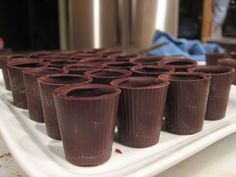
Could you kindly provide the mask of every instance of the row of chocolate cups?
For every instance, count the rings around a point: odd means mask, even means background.
[[[112,81],[113,86],[121,88],[121,97],[118,112],[119,121],[118,124],[118,134],[120,142],[131,147],[146,147],[157,143],[159,138],[162,116],[163,118],[168,83],[167,78],[170,83],[167,99],[167,111],[165,117],[169,128],[170,127],[168,131],[179,134],[191,134],[200,131],[202,127],[206,109],[207,91],[207,83],[209,87],[209,76],[202,74],[176,73],[168,75],[160,76],[164,79],[153,78],[131,77]],[[92,101],[92,98],[96,98],[102,102],[106,95],[112,96],[114,90],[103,85],[104,89],[95,87],[95,85],[87,85],[81,90],[82,85],[73,85],[63,88],[62,88],[54,94],[54,98],[58,117],[53,116],[55,122],[59,121],[63,143],[65,150],[66,158],[72,163],[78,165],[97,165],[107,160],[110,155],[111,145],[112,141],[107,142],[106,140],[113,136],[114,131],[113,126],[116,118],[111,118],[113,122],[107,122],[113,125],[106,125],[97,120],[87,122],[83,119],[87,115],[89,118],[85,120],[89,121],[92,118],[100,118],[106,115],[112,117],[111,112],[104,112],[109,106],[101,106],[102,111],[96,110],[100,106],[88,105],[81,106],[90,100],[89,104],[99,104],[98,101]],[[108,130],[112,130],[112,134],[103,134],[98,138],[103,144],[94,145],[98,142],[91,141],[87,143],[92,143],[91,147],[81,146],[80,140],[84,140],[88,132],[89,140],[94,140],[98,132],[90,132],[91,128],[87,128],[83,125],[95,127],[95,131]],[[61,76],[46,76],[55,84],[59,82],[54,79],[63,80],[68,84],[74,83],[75,77],[71,83],[65,73],[61,79]],[[70,116],[74,114],[74,121],[80,121],[84,124],[68,123],[68,115]],[[192,119],[185,117],[181,119],[184,113],[183,109],[190,113]],[[100,155],[105,152],[98,148],[103,147],[106,146],[106,153],[103,157],[93,153],[98,152]],[[78,131],[83,130],[85,134],[79,134],[84,137],[78,138]],[[71,99],[74,100],[70,103],[75,107],[74,108],[66,106]],[[192,100],[185,99],[197,94],[198,96]],[[117,106],[114,106],[114,109],[110,109],[113,113],[117,111]],[[192,88],[193,92],[187,92],[187,88]],[[178,95],[180,87],[182,92],[181,97]],[[103,130],[102,125],[111,127]],[[97,156],[98,159],[91,160],[91,157]],[[84,78],[79,81],[90,82]],[[80,118],[78,113],[72,113],[78,111],[82,114]],[[95,111],[97,116],[90,116]],[[184,121],[187,127],[181,126]],[[90,151],[93,147],[99,149]],[[52,100],[50,105],[55,106]],[[70,99],[63,100],[66,96]],[[87,155],[88,159],[82,158]],[[51,93],[46,98],[51,97]],[[59,95],[64,95],[63,99]],[[176,94],[175,97],[169,96]],[[178,120],[173,122],[171,119]],[[38,87],[41,93],[41,87]],[[113,105],[113,102],[107,105]],[[173,103],[182,103],[175,105]],[[174,108],[174,111],[168,108]],[[155,114],[146,114],[152,112]],[[199,100],[196,98],[204,98]],[[42,106],[46,103],[42,102]],[[59,128],[55,131],[59,132]],[[56,135],[60,136],[60,132]],[[217,72],[224,73],[225,71]],[[182,95],[187,94],[187,97]],[[82,103],[79,102],[82,98]],[[75,143],[76,139],[79,142]],[[62,84],[57,86],[64,86]],[[63,92],[64,89],[68,91]],[[144,115],[146,118],[142,119]],[[182,107],[182,109],[176,109]],[[48,113],[53,110],[54,107]],[[76,110],[80,107],[80,110]],[[81,155],[85,151],[87,152]],[[80,84],[85,83],[79,82]],[[54,122],[52,129],[53,131]],[[105,137],[105,139],[100,140]]]

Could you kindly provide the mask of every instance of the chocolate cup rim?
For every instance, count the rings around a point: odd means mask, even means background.
[[[159,65],[166,65],[174,67],[178,69],[179,68],[185,68],[197,65],[197,61],[194,60],[189,58],[181,57],[166,57],[164,58],[159,61]],[[184,61],[189,62],[191,63],[184,65],[172,65],[167,63],[170,62],[179,62],[177,61],[182,62],[186,62]]]
[[[127,60],[128,61],[112,61],[103,63],[102,66],[105,67],[116,68],[120,66],[115,67],[117,66],[111,66],[108,64],[115,64],[113,63],[124,64],[130,64],[134,65],[130,67],[137,66],[137,64],[131,63]]]
[[[121,93],[121,91],[118,87],[110,86],[112,85],[100,84],[69,84],[71,85],[67,85],[57,88],[52,92],[53,96],[64,100],[78,100],[76,101],[82,100],[80,101],[87,100],[100,100],[112,98],[112,97],[117,96]],[[102,88],[100,89],[109,88],[113,90],[113,92],[112,93],[101,95],[103,96],[94,96],[84,97],[68,96],[66,95],[70,92],[79,89],[87,89],[89,88]]]
[[[175,70],[175,68],[171,66],[165,65],[138,65],[131,67],[130,70],[135,73],[144,74],[159,74],[154,72],[153,73],[138,71],[137,70],[137,69],[148,68],[164,69],[166,69],[166,72],[174,72]]]
[[[79,63],[96,63],[92,61],[100,59],[98,60],[102,61],[104,60],[105,62],[106,60],[109,61],[115,61],[115,59],[113,59],[113,60],[107,57],[97,56],[93,57],[86,57],[80,60]]]
[[[224,66],[220,66],[216,65],[218,66],[198,66],[186,69],[190,72],[196,72],[205,73],[204,71],[195,71],[195,70],[203,68],[204,69],[205,67],[206,71],[208,68],[209,70],[213,69],[217,70],[217,68],[220,72],[220,69],[224,69],[228,71],[217,73],[206,73],[212,75],[213,76],[227,75],[235,72],[235,69],[234,69],[230,67]]]
[[[220,58],[222,59],[218,59],[217,62],[218,63],[224,63],[228,61],[230,61],[227,63],[232,64],[236,64],[236,59],[230,58]]]
[[[116,78],[127,77],[133,74],[132,73],[132,72],[126,69],[114,68],[99,68],[101,69],[96,69],[90,70],[85,72],[84,75],[94,78],[102,79],[111,78],[109,79]],[[96,72],[98,71],[111,71],[118,72],[124,75],[118,76],[100,76],[94,75],[91,73]]]
[[[71,68],[69,67],[74,67],[75,65],[75,67],[79,66],[77,67],[82,66],[90,66],[95,68],[98,67],[90,63],[76,63],[74,64],[69,64],[63,67],[63,69],[65,69],[69,70]]]
[[[149,76],[136,77],[132,76],[134,77],[128,77],[115,79],[110,82],[111,85],[114,86],[115,86],[121,89],[132,90],[141,90],[154,89],[161,88],[165,87],[169,85],[169,81],[165,79],[163,79],[156,77],[147,77]],[[119,85],[120,83],[131,79],[144,80],[150,79],[154,79],[163,81],[164,82],[159,84],[147,86],[141,87],[135,87],[123,86]]]
[[[144,64],[141,62],[137,62],[137,60],[148,58],[149,58],[152,59],[150,58],[156,59],[158,60],[151,63],[155,63],[158,64],[160,60],[161,60],[165,57],[157,56],[135,56],[137,57],[133,57],[129,59],[130,62],[137,65],[138,64]],[[148,62],[147,65],[149,64]]]
[[[210,80],[211,79],[211,75],[209,74],[198,72],[174,72],[172,73],[166,73],[162,74],[159,76],[158,77],[162,79],[165,79],[171,82],[194,82],[206,80]],[[187,80],[173,79],[168,78],[169,75],[183,75],[196,76],[200,76],[203,78]]]
[[[131,57],[129,58],[136,57],[139,55],[135,53],[130,53],[122,52],[124,53],[120,53],[108,56],[108,58],[114,58],[116,61],[116,57],[119,56],[126,58],[124,57]],[[134,55],[136,56],[131,56]]]
[[[33,69],[31,68],[24,69],[22,72],[24,73],[22,74],[32,75],[37,76],[41,76],[42,74],[42,76],[46,74],[46,75],[55,74],[59,74],[61,70],[61,74],[62,73],[65,71],[63,69],[57,68],[53,68],[59,72],[57,73],[47,73],[49,74],[45,73],[39,73],[31,71],[33,70],[42,70],[47,69],[47,66],[44,67],[34,68]],[[50,68],[49,69],[50,71]]]
[[[37,77],[37,82],[44,85],[59,86],[69,85],[74,84],[86,84],[90,83],[93,79],[91,77],[77,74],[70,74],[64,73],[60,73],[58,74],[53,74],[42,76],[38,78]],[[85,78],[88,80],[80,83],[57,83],[47,82],[43,79],[48,79],[46,78],[54,76],[71,76]]]
[[[19,70],[29,69],[28,68],[30,69],[32,67],[18,67],[14,65],[21,64],[41,64],[43,65],[37,67],[46,67],[47,65],[47,63],[39,61],[35,61],[33,58],[33,61],[28,60],[30,61],[15,61],[15,60],[11,62],[8,62],[7,65],[8,68],[13,68]]]

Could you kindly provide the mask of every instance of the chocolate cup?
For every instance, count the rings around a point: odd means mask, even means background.
[[[132,72],[128,70],[115,68],[101,68],[103,69],[98,69],[87,71],[84,74],[93,78],[93,83],[104,84],[108,84],[113,80],[119,78],[127,77],[132,75]]]
[[[109,49],[107,48],[84,48],[86,49],[81,49],[80,52],[84,53],[97,54],[103,51],[107,51]]]
[[[137,66],[135,64],[131,63],[128,61],[115,61],[113,62],[107,62],[103,64],[103,67],[106,68],[114,68],[125,69],[129,69],[134,66]]]
[[[59,58],[61,59],[53,59],[49,61],[49,66],[60,68],[62,68],[67,65],[71,64],[75,64],[79,62],[77,60],[69,59],[63,59]]]
[[[107,57],[112,55],[117,54],[123,53],[123,51],[118,49],[107,49],[109,50],[102,51],[97,54],[103,57]]]
[[[19,61],[13,61],[8,63],[7,66],[9,76],[13,99],[13,105],[20,108],[27,109],[27,102],[26,97],[25,88],[23,80],[23,75],[22,71],[25,69],[35,68],[42,67],[46,67],[46,64],[38,61],[21,60]]]
[[[189,68],[193,67],[197,65],[197,62],[194,60],[182,57],[167,57],[159,61],[159,65],[165,65],[170,66],[175,68],[175,72],[186,72],[188,68]]]
[[[7,90],[11,90],[11,88],[9,76],[7,68],[7,63],[15,61],[19,61],[24,60],[24,61],[26,60],[31,61],[33,60],[29,58],[25,59],[27,58],[21,58],[26,56],[25,55],[21,55],[17,54],[16,56],[16,54],[12,54],[12,55],[1,56],[0,61],[0,67],[1,65],[4,80],[5,86]]]
[[[229,54],[230,58],[235,59],[236,59],[236,51],[231,51]]]
[[[40,58],[44,56],[53,55],[57,53],[59,51],[39,51],[35,52],[32,52],[28,54],[28,57],[32,58],[36,58],[36,59]]]
[[[166,66],[162,65],[164,66],[148,65],[138,65],[140,66],[135,66],[131,68],[131,72],[132,71],[134,76],[149,76],[153,77],[158,76],[161,74],[173,72],[175,71],[175,68],[174,67]]]
[[[132,58],[131,57],[130,62],[136,65],[140,65],[138,64],[145,65],[158,65],[159,62],[162,58],[163,60],[163,57],[157,56],[137,56],[139,57]]]
[[[96,57],[100,56],[96,54],[84,53],[78,53],[78,54],[70,56],[70,59],[73,59],[79,61],[82,59],[92,57]]]
[[[164,113],[167,90],[169,83],[166,81],[158,78],[152,77],[130,77],[113,80],[111,83],[111,85],[121,88],[121,93],[119,106],[118,113],[118,138],[121,143],[127,146],[139,148],[149,147],[158,143],[159,139],[162,121]]]
[[[166,131],[176,134],[183,135],[193,134],[198,132],[202,130],[204,121],[207,103],[208,96],[211,77],[210,75],[202,73],[196,73],[181,72],[177,73],[164,74],[159,76],[160,78],[169,80],[170,84],[168,90],[166,108],[165,117]]]
[[[93,80],[89,77],[72,74],[55,74],[51,75],[48,75],[40,77],[37,79],[39,87],[40,95],[41,102],[46,126],[47,134],[50,137],[59,140],[61,139],[56,112],[54,103],[52,95],[52,91],[57,88],[63,86],[72,84],[76,83],[77,84],[86,84],[91,82]]]
[[[236,72],[236,60],[234,59],[228,58],[224,58],[226,59],[219,59],[218,61],[218,65],[223,66],[230,67],[234,69]],[[231,84],[236,85],[236,73],[235,71],[234,76],[233,83]]]
[[[39,68],[27,69],[23,70],[23,75],[24,83],[26,94],[27,105],[30,119],[33,120],[37,122],[44,122],[44,118],[42,108],[40,97],[39,89],[37,79],[38,78],[42,76],[52,74],[63,73],[63,70],[58,68],[49,68],[45,67],[47,68]]]
[[[193,68],[189,69],[190,72],[199,72],[211,74],[211,80],[209,93],[206,112],[205,116],[205,120],[218,120],[224,118],[225,116],[226,111],[228,102],[229,94],[234,75],[235,71],[233,69],[229,67],[219,66],[200,66]]]
[[[217,61],[220,59],[226,58],[227,56],[227,54],[226,53],[222,53],[215,52],[211,53],[207,53],[205,54],[206,58],[206,64],[209,65],[217,65]]]
[[[115,61],[128,61],[132,58],[134,57],[138,57],[138,54],[130,53],[123,52],[123,53],[116,54],[108,56],[108,58],[115,59]]]
[[[99,65],[105,63],[106,62],[115,61],[115,59],[113,59],[105,57],[87,57],[89,58],[85,58],[81,60],[80,59],[80,63],[86,63],[95,65]]]
[[[66,159],[73,164],[83,166],[92,166],[99,165],[107,161],[111,155],[114,132],[117,115],[118,104],[119,102],[120,89],[111,86],[98,84],[87,84],[82,86],[74,84],[69,86],[59,88],[53,91],[53,95],[57,113]]]
[[[98,69],[96,68],[100,68],[103,66],[96,66],[92,64],[84,63],[85,64],[81,63],[77,63],[79,64],[73,64],[65,66],[63,68],[64,71],[70,74],[77,74],[84,75],[84,72],[91,70]]]

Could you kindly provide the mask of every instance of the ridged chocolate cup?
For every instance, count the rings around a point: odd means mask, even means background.
[[[89,58],[85,58],[81,60],[80,59],[80,63],[85,63],[92,64],[96,66],[96,65],[100,65],[106,62],[115,61],[115,59],[113,59],[105,57],[87,57]]]
[[[204,121],[207,103],[210,84],[211,76],[207,74],[201,73],[196,73],[181,72],[177,73],[173,73],[160,75],[159,78],[165,79],[169,80],[170,84],[168,90],[165,117],[166,131],[176,134],[183,135],[193,134],[201,131],[203,127],[203,123]]]
[[[26,56],[24,55],[19,55],[13,54],[11,55],[5,55],[0,57],[0,67],[1,65],[4,80],[5,86],[7,90],[11,90],[11,88],[9,76],[7,68],[7,63],[11,61],[23,59],[21,58]],[[27,59],[31,61],[31,59],[29,58]],[[25,61],[25,58],[24,59]]]
[[[70,56],[69,58],[72,59],[79,61],[82,59],[91,57],[95,57],[100,56],[96,54],[84,53],[78,53],[78,54]]]
[[[190,72],[199,72],[211,74],[211,80],[209,93],[206,112],[205,116],[205,120],[218,120],[224,118],[225,116],[226,111],[228,102],[229,94],[234,75],[235,71],[231,67],[217,66],[200,66],[193,68],[189,69]]]
[[[230,67],[234,69],[236,72],[236,60],[234,59],[228,58],[224,58],[226,59],[219,59],[218,61],[218,65],[223,66]],[[233,83],[231,84],[236,85],[236,73],[235,71],[234,76]]]
[[[59,59],[53,59],[49,61],[49,66],[60,68],[62,68],[67,65],[71,64],[75,64],[79,62],[77,60],[69,59],[61,59],[57,58]]]
[[[212,53],[207,53],[205,54],[206,58],[206,64],[209,65],[217,65],[218,60],[220,59],[227,58],[227,54],[225,53],[214,52]]]
[[[136,65],[140,65],[138,64],[145,65],[158,65],[159,61],[164,58],[160,56],[139,56],[137,57],[132,58],[131,57],[130,62]]]
[[[92,64],[84,63],[79,63],[77,64],[73,64],[64,66],[63,69],[66,72],[70,74],[77,74],[84,75],[85,72],[91,70],[98,69],[96,68],[100,68],[103,66],[96,66]]]
[[[158,78],[152,77],[130,77],[113,80],[111,83],[111,85],[119,87],[121,89],[121,93],[118,114],[118,138],[121,143],[127,146],[139,148],[149,147],[158,143],[159,139],[162,121],[164,113],[165,107],[166,96],[169,83],[166,81]]]
[[[108,56],[108,58],[115,59],[115,61],[129,61],[131,58],[136,57],[139,55],[134,53],[128,53],[124,52],[122,53],[116,54]]]
[[[159,65],[165,65],[170,66],[175,68],[175,72],[186,72],[188,68],[189,68],[193,67],[197,65],[197,62],[194,60],[188,58],[182,57],[167,57],[159,61]]]
[[[52,74],[63,73],[63,70],[58,68],[50,68],[44,67],[46,68],[39,68],[27,69],[23,70],[23,75],[24,83],[26,94],[27,105],[30,119],[35,121],[38,122],[44,122],[44,118],[42,108],[40,97],[39,89],[37,79],[38,78],[42,76]]]
[[[92,78],[93,78],[93,83],[102,84],[110,84],[111,81],[115,79],[120,78],[127,77],[132,75],[132,72],[128,70],[115,68],[100,68],[102,69],[98,69],[87,71],[84,74]]]
[[[116,61],[112,62],[107,62],[103,64],[103,67],[106,68],[115,68],[124,69],[128,69],[128,71],[131,67],[136,66],[135,64],[131,63],[128,61]]]
[[[32,52],[28,54],[28,57],[33,58],[39,59],[39,58],[44,56],[53,55],[57,53],[59,51],[38,51],[36,52]]]
[[[84,53],[97,54],[101,52],[106,51],[109,49],[107,48],[84,48],[86,49],[81,49],[80,52]]]
[[[131,72],[132,71],[134,76],[146,76],[155,77],[160,75],[161,74],[173,72],[175,71],[175,68],[174,67],[166,66],[162,65],[164,66],[150,65],[138,65],[140,66],[135,66],[131,68]]]
[[[43,112],[44,117],[46,126],[47,134],[50,137],[59,140],[61,139],[56,112],[54,103],[52,93],[53,90],[59,87],[71,84],[86,84],[91,82],[93,80],[89,77],[72,74],[55,74],[51,75],[48,75],[40,77],[37,79],[39,86],[40,96]]]
[[[112,55],[121,53],[124,51],[117,49],[109,49],[104,51],[98,52],[98,56],[99,55],[103,57],[107,57]]]
[[[65,155],[66,159],[73,164],[83,166],[92,166],[99,165],[107,161],[111,157],[113,139],[119,101],[120,89],[112,86],[97,84],[87,84],[81,86],[77,84],[59,88],[53,91],[53,95],[60,127]]]
[[[27,109],[27,102],[26,97],[25,88],[23,80],[23,75],[22,71],[25,69],[36,68],[41,67],[45,67],[46,65],[47,64],[38,61],[32,60],[33,61],[25,60],[20,60],[18,61],[13,61],[8,63],[7,66],[10,82],[13,99],[13,105],[15,105],[15,106],[23,109]]]

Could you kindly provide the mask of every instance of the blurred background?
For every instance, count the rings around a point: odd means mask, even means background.
[[[11,48],[15,51],[37,50],[72,49],[99,47],[112,47],[126,49],[140,49],[150,47],[155,30],[158,29],[168,33],[175,37],[179,37],[189,39],[198,39],[204,41],[212,40],[210,32],[212,4],[212,0],[131,0],[38,0],[21,0],[20,3],[16,0],[0,0],[0,36],[5,40],[5,48]],[[236,37],[235,29],[236,27],[234,17],[236,10],[235,0],[231,0],[228,9],[227,15],[223,25],[223,37],[228,37],[232,38]]]

